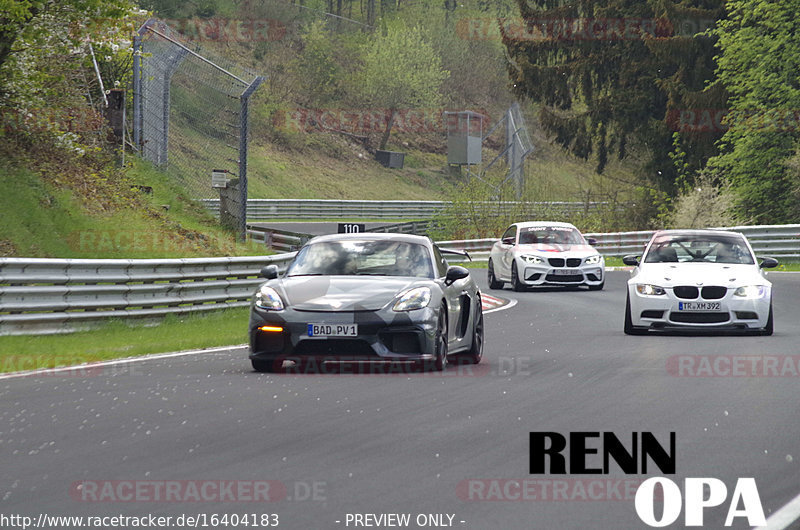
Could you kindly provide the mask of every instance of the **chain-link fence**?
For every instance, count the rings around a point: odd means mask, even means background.
[[[231,61],[215,57],[184,39],[166,23],[157,19],[150,19],[140,29],[134,43],[134,99],[133,103],[134,142],[145,159],[166,170],[181,182],[193,197],[199,199],[222,198],[230,218],[236,219],[236,232],[243,238],[246,231],[245,205],[247,193],[248,99],[264,79]],[[230,181],[227,188],[212,188],[212,174],[213,170],[225,172]]]

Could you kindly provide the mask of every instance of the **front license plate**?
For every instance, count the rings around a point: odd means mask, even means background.
[[[358,335],[357,328],[357,324],[308,324],[307,329],[307,333],[309,337],[354,337]]]
[[[720,311],[721,307],[721,302],[679,302],[679,311]]]
[[[563,276],[573,275],[578,274],[578,271],[570,269],[554,269],[552,272],[554,275]]]

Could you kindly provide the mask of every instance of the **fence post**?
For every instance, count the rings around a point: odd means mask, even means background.
[[[240,98],[240,129],[239,162],[239,182],[240,200],[239,235],[242,239],[242,241],[246,240],[247,206],[248,189],[247,168],[248,137],[249,129],[248,117],[249,111],[249,98],[263,81],[264,76],[257,76],[253,82],[245,89]]]
[[[141,108],[141,37],[138,33],[133,36],[133,130],[133,141],[134,147],[137,151],[140,149],[141,135],[141,121],[142,117]]]

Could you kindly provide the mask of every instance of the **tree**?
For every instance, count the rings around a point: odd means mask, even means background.
[[[439,104],[439,89],[442,82],[449,76],[449,72],[442,68],[440,58],[429,43],[425,40],[419,27],[406,27],[401,21],[388,26],[384,32],[378,33],[372,41],[367,43],[364,53],[364,66],[359,77],[363,97],[368,105],[373,105],[386,109],[389,116],[379,149],[384,149],[389,138],[398,110],[404,107],[415,108],[433,107]]]
[[[800,202],[797,195],[797,175],[787,163],[800,146],[800,67],[800,21],[797,17],[800,0],[728,0],[728,18],[719,23],[713,33],[719,38],[718,81],[731,95],[728,122],[729,128],[720,142],[721,154],[709,161],[709,167],[730,181],[738,196],[737,207],[740,213],[762,223],[794,222],[800,214]]]
[[[674,191],[674,166],[667,155],[671,148],[673,131],[668,119],[672,113],[695,108],[723,108],[726,95],[723,90],[705,91],[706,85],[714,76],[714,39],[699,33],[723,15],[722,0],[538,0],[529,4],[527,0],[517,0],[524,24],[502,24],[500,30],[509,55],[508,69],[515,93],[541,104],[540,119],[545,129],[555,136],[556,142],[582,158],[596,157],[598,173],[604,170],[610,152],[622,159],[628,154],[630,140],[636,140],[645,147],[649,157],[645,173],[656,178],[665,189]],[[720,134],[682,134],[683,148],[689,155],[688,164],[699,169],[715,151],[714,143]]]
[[[113,24],[118,23],[133,9],[129,0],[0,0],[0,105],[13,105],[21,91],[34,94],[48,85],[41,80],[48,76],[48,72],[36,72],[35,64],[40,57],[69,56],[80,46],[91,31],[114,31]],[[40,76],[39,82],[30,82],[36,74]]]

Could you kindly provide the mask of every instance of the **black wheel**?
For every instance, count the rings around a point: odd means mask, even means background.
[[[599,284],[595,285],[588,285],[589,290],[592,291],[598,291],[603,289],[604,287],[604,281]]]
[[[503,288],[504,282],[497,279],[494,272],[493,267],[493,263],[491,259],[489,259],[488,264],[488,268],[487,275],[489,288],[495,290]]]
[[[517,270],[516,263],[513,263],[511,273],[511,282],[513,290],[519,292],[525,290],[525,285],[520,281]]]
[[[254,370],[258,372],[265,373],[274,373],[278,371],[282,366],[283,362],[273,359],[264,360],[256,359],[251,359],[251,363]]]
[[[480,308],[476,316],[476,320],[473,331],[472,342],[470,349],[465,353],[458,355],[458,362],[462,364],[478,364],[482,360],[484,341],[484,325],[482,308],[481,310]]]
[[[435,339],[435,353],[436,357],[434,361],[429,365],[432,370],[439,371],[444,371],[448,363],[448,330],[446,313],[447,309],[446,305],[443,301],[440,311]]]
[[[766,326],[758,332],[759,335],[768,336],[772,336],[774,329],[773,316],[773,312],[772,303],[770,303],[770,307],[768,319]]]
[[[630,296],[628,295],[626,299],[626,308],[624,326],[624,333],[627,335],[643,335],[647,333],[647,329],[638,328],[633,326],[632,323],[630,303]]]

